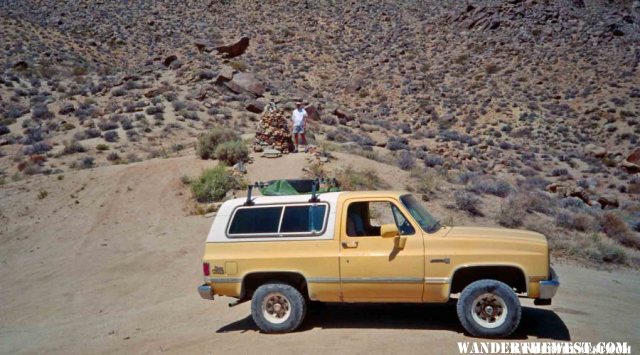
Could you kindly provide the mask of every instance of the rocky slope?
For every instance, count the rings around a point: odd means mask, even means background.
[[[498,1],[286,1],[260,2],[227,0],[203,2],[137,1],[133,3],[101,1],[44,1],[5,1],[0,4],[1,57],[0,90],[0,181],[6,183],[36,174],[45,174],[182,154],[200,132],[213,127],[228,127],[243,133],[255,133],[259,114],[270,100],[287,109],[295,99],[306,101],[315,121],[313,127],[317,142],[412,170],[413,182],[406,187],[422,194],[425,199],[467,212],[474,219],[491,219],[504,226],[533,228],[543,221],[555,229],[540,231],[580,239],[587,259],[620,261],[619,243],[631,248],[640,247],[639,161],[640,107],[640,2],[628,0]],[[615,247],[587,241],[601,232],[614,239]],[[560,237],[556,246],[566,254],[577,253]],[[439,190],[433,176],[450,184]]]

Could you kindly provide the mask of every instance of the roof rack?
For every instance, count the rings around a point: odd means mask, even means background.
[[[253,188],[259,188],[264,195],[287,195],[310,194],[312,195],[309,201],[314,203],[319,201],[318,192],[339,191],[339,182],[334,178],[317,178],[315,179],[288,179],[272,180],[264,182],[259,181],[248,186],[247,198],[244,204],[246,206],[250,206],[254,205],[252,198],[252,194]]]

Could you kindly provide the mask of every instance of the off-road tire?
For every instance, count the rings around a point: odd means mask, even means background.
[[[495,280],[486,279],[473,282],[464,288],[457,303],[457,315],[464,329],[472,335],[477,337],[496,338],[503,338],[512,334],[519,325],[521,318],[521,306],[518,298],[514,291],[505,283]],[[499,305],[499,307],[490,307],[489,311],[494,312],[488,315],[485,307],[481,307],[490,303],[492,306]],[[497,314],[496,309],[500,309],[502,317],[498,317],[494,320],[493,315]]]
[[[285,333],[293,331],[299,327],[303,321],[305,317],[307,309],[307,304],[302,294],[295,288],[287,284],[274,282],[264,284],[257,288],[253,295],[251,302],[251,311],[252,317],[259,329],[265,333]],[[273,306],[274,304],[273,300],[277,300],[278,310],[281,310],[288,305],[289,309],[288,315],[284,316],[279,320]],[[271,310],[275,314],[269,314]]]

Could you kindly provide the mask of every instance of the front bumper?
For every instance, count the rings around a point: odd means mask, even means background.
[[[198,287],[198,292],[203,299],[212,300],[214,299],[214,296],[212,287],[206,284],[202,285]]]
[[[550,299],[554,297],[560,285],[558,276],[553,268],[550,268],[550,280],[544,280],[539,282],[540,287],[540,294],[539,299]]]

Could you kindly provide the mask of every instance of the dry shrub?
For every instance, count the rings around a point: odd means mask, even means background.
[[[454,192],[455,205],[457,209],[464,211],[472,215],[477,216],[483,216],[482,212],[479,210],[480,200],[472,194],[468,192],[463,190],[458,191]]]
[[[631,248],[640,249],[640,238],[632,231],[624,220],[619,214],[612,212],[605,212],[602,217],[602,227],[607,236],[620,243]]]
[[[387,186],[381,179],[376,171],[372,169],[357,170],[350,166],[349,166],[344,169],[340,170],[336,173],[336,177],[342,189],[346,191],[369,190],[377,190]]]
[[[495,217],[496,222],[505,227],[510,228],[514,228],[522,226],[523,222],[526,217],[527,210],[525,205],[523,204],[527,202],[521,199],[513,198],[509,198],[506,202],[502,203]]]
[[[574,213],[566,211],[560,211],[556,216],[555,220],[555,224],[560,227],[567,229],[577,230],[583,232],[592,232],[598,230],[597,222],[594,218],[594,216],[584,213]]]

